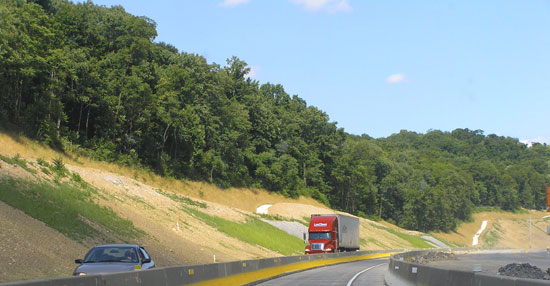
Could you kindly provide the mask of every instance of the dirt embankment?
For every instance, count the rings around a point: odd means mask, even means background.
[[[479,237],[479,242],[478,247],[517,248],[524,249],[528,249],[531,240],[532,248],[547,248],[550,243],[549,237],[547,234],[547,227],[550,226],[550,217],[546,217],[549,213],[541,211],[536,211],[531,210],[518,213],[507,213],[499,211],[491,212],[482,212],[474,214],[472,222],[462,223],[455,232],[443,233],[436,233],[435,235],[449,241],[460,243],[471,247],[474,234],[480,229],[483,221],[487,221],[487,226]],[[529,231],[529,221],[531,221],[531,234]]]
[[[0,201],[0,282],[18,280],[41,277],[49,277],[66,276],[71,274],[75,267],[74,260],[82,257],[88,250],[85,246],[68,238],[56,231],[48,227],[43,223],[28,216],[19,210],[13,208]]]

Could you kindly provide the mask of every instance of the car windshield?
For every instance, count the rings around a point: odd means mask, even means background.
[[[89,251],[85,258],[83,262],[86,263],[112,262],[137,263],[138,261],[137,254],[134,248],[130,247],[96,247]]]
[[[329,232],[310,232],[309,235],[309,239],[312,240],[320,240],[331,239],[331,233]]]

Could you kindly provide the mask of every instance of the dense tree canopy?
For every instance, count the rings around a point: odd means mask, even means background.
[[[525,208],[541,209],[545,207],[545,186],[550,183],[550,149],[545,145],[526,146],[516,139],[483,134],[480,130],[457,129],[451,132],[432,131],[422,134],[404,131],[382,139],[347,134],[327,117],[326,113],[308,104],[298,96],[289,96],[280,84],[260,84],[246,76],[250,69],[245,62],[233,56],[222,66],[208,63],[202,56],[180,52],[170,44],[154,42],[157,28],[151,19],[130,15],[120,6],[108,8],[88,2],[74,3],[64,0],[38,1],[0,0],[0,123],[4,129],[14,129],[59,149],[77,150],[97,159],[146,168],[167,176],[209,181],[223,187],[242,186],[262,188],[292,197],[303,195],[311,196],[333,207],[362,216],[385,219],[407,228],[425,231],[454,229],[460,221],[468,219],[476,206],[497,206],[506,210]]]

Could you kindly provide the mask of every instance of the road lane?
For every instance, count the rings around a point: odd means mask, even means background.
[[[256,285],[269,286],[292,285],[319,286],[341,285],[347,285],[350,280],[357,274],[364,271],[356,277],[351,286],[363,285],[384,286],[384,274],[387,269],[388,258],[382,258],[345,263],[329,266],[321,267],[288,275],[267,281]]]
[[[367,285],[380,286],[384,285],[384,277],[385,273],[388,269],[388,261],[383,261],[387,262],[382,265],[376,266],[368,270],[367,272],[363,273],[356,278],[350,286]]]

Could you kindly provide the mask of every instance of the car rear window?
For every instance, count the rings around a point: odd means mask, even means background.
[[[137,263],[138,261],[137,254],[135,249],[131,247],[95,247],[85,256],[84,263],[112,262],[116,262]]]

